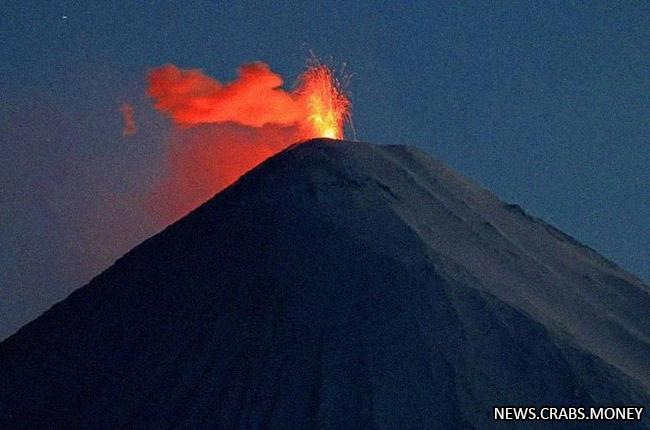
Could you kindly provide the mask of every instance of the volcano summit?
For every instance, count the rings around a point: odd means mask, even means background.
[[[518,428],[612,428],[606,422],[492,422],[494,406],[650,405],[650,288],[585,246],[514,205],[507,204],[416,149],[399,146],[384,146],[319,139],[293,146],[271,158],[166,230],[136,247],[101,274],[0,345],[0,428],[318,428],[439,429]],[[644,421],[620,423],[623,428],[650,428],[647,416]]]

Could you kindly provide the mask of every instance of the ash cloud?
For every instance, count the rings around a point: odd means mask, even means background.
[[[245,126],[260,127],[269,124],[289,126],[295,124],[305,117],[304,105],[297,95],[281,88],[284,82],[281,76],[271,71],[265,63],[258,62],[241,66],[238,70],[238,77],[235,81],[224,84],[206,75],[199,69],[184,70],[170,64],[150,71],[148,77],[148,93],[155,101],[155,108],[167,114],[179,125],[234,122]]]

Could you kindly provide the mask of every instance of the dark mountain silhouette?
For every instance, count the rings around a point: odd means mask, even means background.
[[[0,345],[0,428],[211,428],[354,429],[612,428],[611,423],[491,422],[492,406],[648,405],[650,389],[650,288],[585,246],[514,205],[509,205],[414,148],[316,140],[293,146],[254,169],[229,188],[159,234],[142,243],[101,274]],[[616,428],[649,428],[647,417],[641,422],[613,423]]]

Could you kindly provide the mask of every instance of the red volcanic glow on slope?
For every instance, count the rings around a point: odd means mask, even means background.
[[[321,137],[342,139],[345,122],[349,119],[350,102],[330,68],[312,59],[305,71],[298,78],[295,87],[289,91],[282,88],[284,81],[280,75],[272,71],[267,64],[258,62],[241,66],[235,81],[222,83],[197,69],[182,69],[170,64],[151,70],[148,75],[148,94],[153,99],[155,108],[171,118],[175,125],[168,148],[166,176],[161,179],[153,191],[148,205],[162,222],[172,222],[235,181],[242,175],[271,156],[298,141]]]

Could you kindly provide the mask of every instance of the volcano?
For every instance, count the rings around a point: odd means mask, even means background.
[[[507,204],[415,148],[317,139],[289,147],[243,176],[237,182],[165,230],[136,247],[100,275],[0,344],[0,428],[152,428],[287,429],[312,428],[443,429],[585,427],[583,422],[492,422],[493,406],[650,405],[650,287],[569,236],[511,204]],[[650,428],[646,421],[625,422],[625,428]],[[591,421],[588,428],[611,427],[611,423]]]

